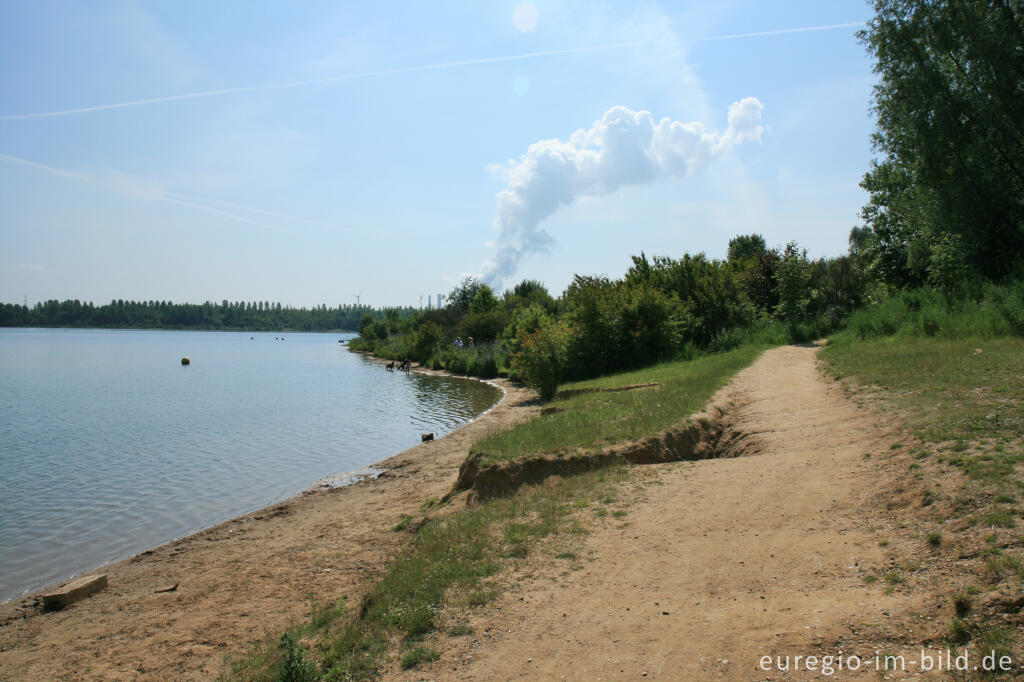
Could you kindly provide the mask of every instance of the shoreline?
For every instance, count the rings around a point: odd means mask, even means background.
[[[367,467],[384,471],[378,476],[328,488],[313,486],[291,497],[110,564],[88,574],[107,573],[108,588],[59,612],[42,612],[32,604],[42,591],[0,603],[0,676],[21,679],[48,677],[159,677],[169,671],[189,677],[214,677],[223,671],[224,656],[241,655],[267,633],[274,633],[309,612],[309,598],[330,603],[342,596],[352,597],[385,557],[402,544],[404,536],[390,530],[406,514],[419,514],[424,500],[441,498],[451,487],[472,442],[495,429],[518,422],[536,411],[531,390],[501,379],[485,381],[503,392],[494,406],[443,437],[407,449]],[[414,371],[484,381],[416,367]],[[119,642],[118,652],[110,651],[110,640]],[[173,591],[158,591],[177,584]]]

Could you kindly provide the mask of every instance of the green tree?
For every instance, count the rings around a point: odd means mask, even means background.
[[[427,320],[420,324],[413,335],[411,346],[411,351],[415,360],[422,363],[426,361],[435,350],[444,341],[444,332],[442,328],[434,322]]]
[[[469,312],[476,314],[489,313],[498,309],[500,304],[492,289],[486,285],[480,285],[477,289],[475,294],[469,304]]]
[[[466,277],[457,285],[452,290],[445,298],[447,307],[454,313],[460,317],[469,311],[470,304],[484,285],[474,278],[470,277]]]
[[[553,312],[555,308],[555,301],[541,282],[527,279],[516,284],[512,290],[506,291],[504,296],[506,304],[512,308],[533,305],[539,305],[549,312]]]
[[[779,301],[777,312],[779,318],[792,324],[802,321],[806,317],[808,305],[810,301],[810,284],[811,278],[810,265],[805,250],[798,249],[796,242],[791,242],[786,245],[778,265],[776,276],[779,294]]]
[[[764,237],[759,234],[752,234],[748,235],[740,235],[730,240],[728,246],[728,262],[735,264],[747,263],[757,261],[767,249],[766,243]]]
[[[860,37],[874,58],[879,81],[874,90],[874,109],[878,120],[872,144],[880,155],[861,183],[871,196],[861,215],[872,232],[863,249],[877,275],[898,286],[913,286],[929,280],[943,279],[961,268],[994,280],[1013,272],[1024,251],[1024,26],[1024,9],[1018,0],[875,0],[875,16]]]

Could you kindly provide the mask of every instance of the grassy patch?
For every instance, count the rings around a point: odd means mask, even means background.
[[[437,652],[423,644],[423,638],[437,629],[441,610],[451,606],[475,608],[491,602],[502,593],[502,585],[493,576],[529,552],[535,545],[553,534],[579,532],[577,500],[585,499],[591,504],[611,496],[624,475],[624,469],[613,467],[566,479],[557,486],[537,489],[526,495],[497,499],[425,522],[414,534],[411,545],[387,564],[382,575],[365,596],[359,609],[346,609],[343,602],[328,608],[315,606],[308,623],[290,631],[288,646],[264,646],[246,660],[232,666],[231,677],[250,680],[285,679],[278,673],[285,664],[305,674],[312,669],[312,679],[364,679],[376,676],[398,646],[402,651],[397,662],[406,669],[437,658]],[[470,634],[472,630],[456,626],[446,631],[453,636]],[[297,643],[299,638],[316,643],[308,649]]]
[[[981,516],[981,521],[984,526],[991,528],[995,527],[1006,528],[1010,528],[1015,526],[1015,520],[1013,516],[1008,510],[1002,509],[996,509]]]
[[[943,520],[957,520],[945,530],[948,539],[937,531],[927,533],[924,540],[933,547],[966,545],[980,560],[970,569],[976,579],[993,586],[1024,579],[1021,557],[991,545],[1001,538],[1016,543],[1019,509],[1015,506],[1024,488],[1021,466],[1024,457],[1024,338],[983,338],[967,333],[971,325],[961,325],[958,332],[931,338],[907,333],[885,338],[859,338],[854,324],[849,331],[837,335],[822,354],[828,371],[851,387],[882,401],[885,409],[898,412],[909,432],[926,446],[910,453],[915,462],[922,463],[920,485],[923,490],[922,507],[936,505]],[[964,587],[951,593],[956,616],[949,627],[948,639],[957,646],[970,642],[981,652],[1007,654],[1013,649],[1013,630],[988,611],[973,608],[972,596],[978,593],[977,587]],[[946,483],[959,480],[956,490],[936,494],[925,472],[940,473],[942,464],[960,470],[965,476],[948,478]],[[897,585],[891,574],[883,576],[891,589]],[[977,547],[979,539],[988,546]]]
[[[401,658],[401,665],[402,669],[407,670],[416,667],[422,663],[433,661],[439,658],[440,654],[434,649],[420,645],[416,645],[406,651]]]
[[[669,427],[702,408],[714,392],[723,386],[736,372],[750,364],[764,349],[760,346],[747,346],[729,352],[700,357],[694,360],[669,362],[644,369],[561,386],[562,397],[557,396],[548,405],[558,409],[511,429],[494,434],[473,445],[472,452],[487,452],[484,464],[529,454],[545,452],[574,451],[579,448],[597,448],[653,435]],[[657,382],[657,386],[617,392],[592,392],[567,394],[571,391],[620,387]]]
[[[410,515],[404,515],[401,519],[393,528],[394,531],[399,532],[407,529],[414,520],[414,517]]]
[[[1016,465],[1024,461],[1024,399],[1024,340],[1015,338],[977,339],[894,338],[858,340],[849,334],[841,334],[821,353],[835,377],[855,377],[857,384],[883,388],[886,398],[904,414],[907,425],[921,440],[947,444],[947,450],[957,454],[946,458],[947,462],[959,467],[972,479],[1000,484],[1010,483]]]

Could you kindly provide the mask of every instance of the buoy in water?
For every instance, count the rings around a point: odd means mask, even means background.
[[[181,360],[181,365],[186,366],[190,365],[190,358],[188,357],[183,357]]]

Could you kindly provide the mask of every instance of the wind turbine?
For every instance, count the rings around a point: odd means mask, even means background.
[[[353,294],[353,296],[356,300],[357,304],[357,308],[360,304],[360,298],[363,293],[366,290],[362,290],[357,294]]]
[[[423,294],[419,294],[419,306],[421,310],[422,308],[423,300],[424,296]]]

